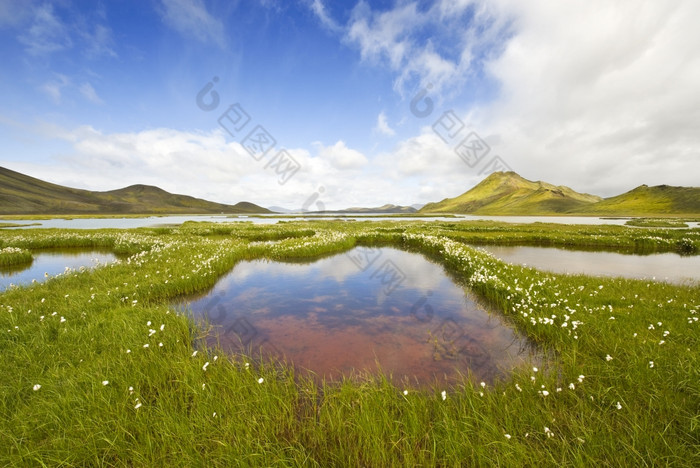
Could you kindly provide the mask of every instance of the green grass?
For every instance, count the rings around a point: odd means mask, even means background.
[[[0,231],[0,248],[106,247],[130,257],[93,271],[77,272],[0,294],[0,466],[164,466],[528,466],[698,466],[700,462],[700,288],[613,278],[557,275],[505,264],[464,244],[475,240],[527,244],[552,238],[555,244],[639,248],[671,252],[682,238],[698,247],[699,230],[646,230],[609,226],[566,228],[550,225],[523,226],[488,223],[357,222],[315,221],[272,225],[187,223],[181,227],[124,231]],[[539,370],[517,369],[509,379],[483,388],[468,379],[456,387],[421,390],[397,387],[379,375],[355,376],[319,385],[294,373],[290,365],[225,354],[219,349],[203,348],[202,334],[190,319],[167,308],[173,297],[208,289],[240,260],[306,258],[342,252],[356,245],[384,245],[419,252],[437,260],[552,356]]]
[[[6,267],[24,264],[32,262],[33,258],[32,253],[28,250],[16,247],[7,247],[0,250],[0,267]]]
[[[645,218],[639,218],[637,219],[633,219],[626,222],[625,225],[629,226],[640,227],[657,227],[680,228],[686,228],[690,226],[681,220],[675,219],[667,219]]]

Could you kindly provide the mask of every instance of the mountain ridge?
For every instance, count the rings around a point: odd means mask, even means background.
[[[271,211],[248,202],[240,202],[234,205],[230,205],[208,201],[186,195],[174,194],[155,186],[140,184],[131,185],[123,188],[101,192],[66,187],[41,180],[0,166],[0,214],[7,215],[52,214],[178,214],[245,213],[272,213]]]
[[[700,214],[700,187],[680,187],[664,185],[652,186],[642,185],[622,194],[613,197],[603,198],[589,194],[577,192],[566,186],[556,186],[547,182],[526,180],[514,172],[496,172],[491,174],[470,190],[454,198],[447,198],[439,202],[428,204],[419,211],[423,213],[453,213],[491,215],[514,215],[541,216],[556,215],[613,216],[696,215]]]
[[[525,179],[513,172],[496,172],[491,174],[470,190],[454,198],[448,198],[436,203],[430,203],[423,207],[419,212],[444,213],[450,212],[457,213],[467,213],[489,215],[520,215],[524,213],[540,215],[555,215],[564,213],[581,206],[601,201],[602,197],[578,192],[564,185],[557,186],[541,181],[532,181]]]

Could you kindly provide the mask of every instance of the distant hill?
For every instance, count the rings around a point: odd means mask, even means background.
[[[269,206],[268,208],[271,212],[276,213],[281,213],[285,214],[294,213],[294,210],[289,209],[279,206]]]
[[[366,214],[381,213],[385,214],[404,213],[415,213],[419,210],[412,206],[402,206],[390,204],[386,204],[380,207],[371,208],[355,207],[339,210],[307,211],[286,209],[286,208],[278,206],[273,206],[269,207],[270,210],[277,213],[292,214],[309,213],[316,214],[338,214],[361,213]]]
[[[595,215],[636,216],[659,215],[700,215],[700,187],[683,187],[663,185],[653,186],[642,185],[623,194],[605,199],[595,204],[579,209],[580,214]]]
[[[269,210],[248,202],[242,202],[232,205],[221,204],[183,195],[172,194],[157,187],[145,185],[134,185],[113,191],[97,192],[66,187],[50,183],[4,168],[0,166],[0,214],[185,214],[232,213],[271,213]]]
[[[386,204],[380,207],[370,208],[352,207],[344,210],[334,211],[336,213],[403,213],[416,213],[418,210],[410,206],[402,206],[391,204]]]
[[[476,186],[458,197],[445,199],[436,203],[429,203],[420,210],[421,213],[465,213],[489,215],[557,215],[572,212],[601,201],[602,198],[594,195],[579,193],[566,186],[557,186],[544,182],[538,181],[534,182],[523,178],[514,172],[496,172],[491,174]]]

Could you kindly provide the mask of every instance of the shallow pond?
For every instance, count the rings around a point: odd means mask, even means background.
[[[516,366],[537,361],[536,352],[528,340],[477,300],[469,295],[448,276],[443,268],[420,255],[389,248],[356,248],[349,252],[305,264],[256,261],[241,262],[206,295],[187,299],[177,306],[189,308],[196,318],[215,326],[209,337],[210,344],[219,342],[224,349],[234,352],[243,351],[284,358],[301,371],[308,370],[318,378],[337,378],[355,373],[374,372],[379,368],[396,382],[407,381],[420,385],[455,380],[461,374],[471,373],[476,381],[491,381],[505,375]]]
[[[61,249],[59,250],[46,250],[34,251],[34,260],[30,263],[7,267],[0,267],[0,292],[6,290],[11,284],[18,285],[30,284],[34,279],[38,282],[44,282],[50,277],[64,273],[67,268],[78,270],[82,268],[91,268],[111,262],[117,259],[113,253],[76,249]]]
[[[583,274],[595,276],[616,276],[669,282],[679,284],[700,283],[700,256],[683,256],[673,253],[658,253],[646,255],[636,255],[596,251],[581,251],[547,247],[507,246],[478,246],[505,262],[529,266],[539,269],[557,273],[578,274]]]

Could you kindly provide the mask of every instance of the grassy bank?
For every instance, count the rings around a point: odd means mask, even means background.
[[[483,465],[588,466],[700,465],[700,288],[632,280],[556,275],[507,264],[464,244],[477,242],[556,245],[674,251],[682,240],[697,251],[699,230],[640,230],[615,226],[563,228],[559,225],[501,225],[494,223],[355,223],[321,221],[272,225],[187,223],[180,227],[128,231],[0,231],[0,248],[32,249],[50,247],[107,248],[130,257],[93,271],[72,273],[0,295],[0,465],[192,466],[271,465],[336,466],[440,466]],[[419,252],[438,260],[553,356],[540,369],[517,369],[509,380],[484,387],[467,379],[458,386],[427,391],[394,386],[380,376],[351,377],[343,382],[318,385],[294,374],[292,367],[201,348],[201,333],[188,318],[174,313],[167,305],[171,298],[208,289],[239,261],[252,258],[307,259],[348,250],[357,245],[386,245]]]
[[[29,263],[31,263],[33,259],[31,252],[25,249],[20,248],[16,247],[7,247],[0,250],[0,267],[7,267],[19,265]]]
[[[674,228],[686,228],[689,226],[683,220],[679,219],[669,219],[647,218],[636,218],[638,219],[633,219],[626,222],[625,225],[629,226],[640,227],[651,227]]]

